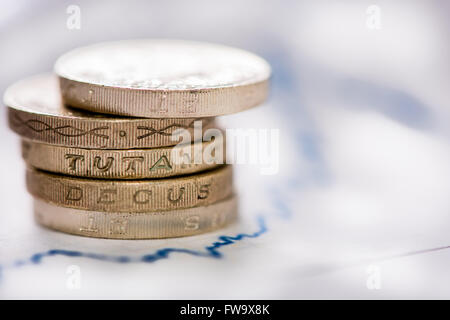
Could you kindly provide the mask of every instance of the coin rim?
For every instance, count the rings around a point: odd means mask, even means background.
[[[171,152],[174,148],[191,149],[191,155],[195,152],[193,149],[195,143],[202,143],[202,151],[205,146],[213,143],[213,141],[199,141],[189,144],[141,149],[119,149],[115,150],[109,149],[95,149],[79,148],[71,146],[63,146],[46,143],[38,142],[25,138],[21,138],[21,146],[22,158],[28,166],[44,171],[52,173],[66,175],[72,177],[102,179],[134,180],[143,179],[155,179],[181,176],[204,172],[218,167],[225,164],[226,157],[225,142],[224,143],[223,159],[222,163],[214,163],[208,164],[203,161],[203,153],[202,155],[202,164],[191,164],[186,168],[180,168],[181,165],[172,162],[171,165],[174,169],[169,172],[160,172],[156,171],[151,174],[149,170],[145,170],[148,174],[125,174],[123,168],[109,170],[108,172],[98,172],[91,166],[85,165],[83,170],[78,169],[74,171],[67,169],[67,163],[63,161],[63,155],[68,153],[75,154],[95,153],[89,157],[93,160],[94,156],[106,157],[100,154],[110,154],[114,153],[116,159],[122,159],[130,154],[141,154],[142,157],[151,158],[156,154],[159,159],[164,153],[168,154],[168,160],[171,161]],[[24,144],[30,144],[30,148],[34,149],[34,156],[30,155],[25,156],[24,151]],[[42,153],[48,153],[53,156],[58,155],[57,157],[47,157],[43,158],[38,155]]]
[[[215,227],[205,228],[200,228],[189,233],[179,234],[167,232],[162,236],[137,236],[138,232],[134,233],[134,236],[111,236],[104,232],[100,235],[96,235],[92,233],[82,232],[77,225],[76,227],[71,226],[67,227],[59,226],[54,220],[46,223],[38,217],[38,205],[45,208],[51,208],[52,213],[57,210],[62,214],[69,215],[73,214],[82,215],[94,215],[103,216],[107,215],[116,216],[123,216],[125,213],[107,213],[99,211],[91,211],[73,208],[61,207],[38,198],[33,198],[33,215],[36,222],[40,225],[51,230],[68,234],[82,236],[90,238],[118,240],[134,240],[157,239],[180,238],[213,232],[227,227],[233,224],[238,220],[239,212],[239,197],[234,193],[226,198],[206,206],[202,206],[190,208],[178,209],[168,211],[160,212],[138,213],[129,215],[128,217],[141,217],[149,214],[149,219],[155,215],[163,215],[167,216],[174,215],[179,216],[185,214],[187,215],[200,210],[209,211],[203,213],[206,217],[209,213],[222,205],[226,205],[228,209],[221,212],[226,212],[226,218],[224,223]],[[48,210],[44,210],[48,218],[49,215]]]
[[[152,211],[149,206],[156,206],[160,208],[153,211],[160,211],[202,206],[219,201],[227,197],[232,194],[234,189],[233,182],[233,167],[230,165],[221,165],[216,168],[201,172],[182,176],[164,178],[148,179],[127,180],[109,179],[95,179],[83,177],[75,177],[48,172],[28,167],[26,171],[26,187],[28,191],[32,196],[54,204],[58,206],[74,208],[84,210],[114,212],[131,212],[135,213]],[[128,199],[121,202],[108,205],[109,204],[98,204],[90,194],[80,203],[65,203],[72,200],[61,199],[66,184],[72,183],[74,187],[82,187],[89,191],[89,189],[119,187],[125,190],[128,188],[138,190],[139,187],[166,189],[185,183],[195,183],[202,179],[208,179],[221,179],[230,180],[230,184],[225,188],[220,188],[217,184],[215,193],[211,194],[205,199],[191,199],[192,203],[177,206],[168,207],[168,203],[167,199],[160,202],[156,200],[147,203],[137,204]],[[37,182],[41,179],[50,179],[49,183],[44,184],[49,185],[51,181],[53,186],[58,186],[56,191],[46,194],[39,191],[46,187]],[[140,208],[140,205],[146,205],[148,208]],[[101,206],[101,208],[96,209],[94,205]]]
[[[181,90],[148,90],[124,88],[118,88],[82,82],[60,77],[60,87],[62,98],[64,103],[83,110],[111,115],[145,118],[161,119],[184,118],[202,118],[215,117],[245,111],[263,103],[267,98],[269,94],[269,79],[253,83],[240,86],[221,87],[207,90],[203,89]],[[196,111],[181,111],[177,109],[184,109],[181,102],[170,107],[178,110],[165,111],[151,110],[149,107],[152,101],[159,100],[161,94],[165,95],[167,100],[172,100],[179,101],[183,100],[181,96],[193,92],[206,96],[213,96],[214,103],[207,102],[196,105]],[[84,100],[79,95],[68,94],[67,87],[71,87],[71,90],[91,90],[95,93],[90,98],[98,102],[94,104]],[[240,100],[245,97],[248,90],[253,90],[253,97],[249,103],[238,103],[230,104],[229,101]],[[136,101],[133,103],[127,103],[122,101]],[[106,103],[104,97],[109,97]],[[114,105],[109,102],[114,101]]]

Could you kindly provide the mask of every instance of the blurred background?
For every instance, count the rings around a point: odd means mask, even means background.
[[[0,5],[0,93],[18,79],[38,73],[51,71],[55,60],[61,54],[76,47],[102,41],[137,38],[172,38],[215,42],[245,49],[263,56],[274,68],[270,100],[260,108],[222,118],[225,127],[275,128],[280,130],[280,172],[273,176],[260,176],[257,170],[237,169],[236,178],[242,200],[243,223],[231,229],[230,233],[254,231],[253,217],[262,213],[269,215],[267,235],[227,248],[222,261],[179,257],[153,265],[119,266],[61,257],[34,267],[13,268],[14,261],[32,256],[35,252],[60,247],[118,254],[122,249],[135,255],[169,245],[203,247],[222,234],[216,234],[176,241],[115,244],[58,234],[36,227],[31,220],[30,198],[25,191],[19,140],[7,127],[5,107],[0,112],[0,209],[0,297],[177,298],[449,298],[450,229],[450,107],[450,2],[443,0],[237,1],[60,1],[3,0]],[[66,267],[75,263],[88,273],[82,290],[72,291],[65,289]],[[274,218],[280,212],[289,215],[289,222]],[[80,14],[79,26],[71,18],[77,9]],[[134,275],[123,275],[124,268],[133,269]],[[180,263],[182,259],[185,275],[179,277]],[[371,288],[373,277],[382,284]]]

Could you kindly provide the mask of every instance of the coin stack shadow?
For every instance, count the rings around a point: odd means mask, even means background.
[[[247,109],[260,103],[266,98],[270,68],[264,60],[247,52],[226,47],[193,42],[175,41],[136,40],[107,43],[75,50],[60,57],[55,66],[56,75],[44,74],[25,79],[9,87],[4,96],[10,128],[22,137],[22,155],[27,165],[27,188],[34,198],[35,219],[42,225],[63,232],[85,236],[116,239],[142,239],[176,237],[199,234],[226,226],[237,219],[238,202],[233,189],[233,174],[231,165],[224,164],[225,156],[224,139],[202,140],[203,134],[209,130],[216,137],[224,132],[216,128],[214,116]],[[234,86],[219,81],[222,72]],[[186,60],[181,64],[171,62],[181,55]],[[201,90],[190,83],[192,77],[201,84]],[[175,134],[186,139],[180,144]],[[167,78],[176,81],[164,83],[167,72]],[[203,63],[212,71],[208,75]],[[143,72],[132,71],[144,66]],[[157,89],[148,84],[159,83]],[[193,76],[185,76],[187,70]]]

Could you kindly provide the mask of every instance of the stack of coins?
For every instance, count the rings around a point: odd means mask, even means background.
[[[218,153],[217,143],[225,140],[216,138],[224,131],[215,128],[215,116],[241,111],[263,102],[267,96],[270,68],[264,60],[248,52],[223,46],[193,42],[166,40],[133,40],[99,44],[74,50],[61,56],[55,64],[55,75],[45,74],[23,80],[9,87],[4,96],[4,102],[7,107],[10,128],[22,137],[22,154],[27,166],[26,178],[28,190],[34,198],[35,217],[40,224],[63,232],[93,237],[123,239],[141,239],[175,237],[193,235],[224,227],[237,218],[237,199],[233,189],[231,165],[224,164],[224,145]],[[204,139],[212,129],[214,139]]]

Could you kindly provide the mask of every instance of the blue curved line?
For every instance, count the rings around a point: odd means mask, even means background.
[[[241,233],[234,236],[223,235],[218,237],[219,241],[215,241],[210,245],[205,247],[204,251],[200,250],[192,250],[181,248],[166,248],[160,249],[153,253],[144,255],[138,258],[134,258],[127,256],[115,256],[93,253],[84,253],[80,251],[76,251],[61,249],[51,249],[45,252],[33,254],[32,256],[25,260],[16,260],[13,264],[14,267],[19,267],[25,265],[34,264],[32,265],[40,264],[44,258],[56,256],[75,257],[82,257],[96,260],[119,263],[129,263],[136,262],[153,263],[162,259],[166,259],[173,253],[183,253],[198,257],[217,258],[222,258],[223,254],[220,252],[220,248],[230,245],[247,238],[256,238],[267,232],[268,229],[264,217],[260,216],[257,219],[259,229],[253,233]],[[0,265],[0,278],[5,267]]]

